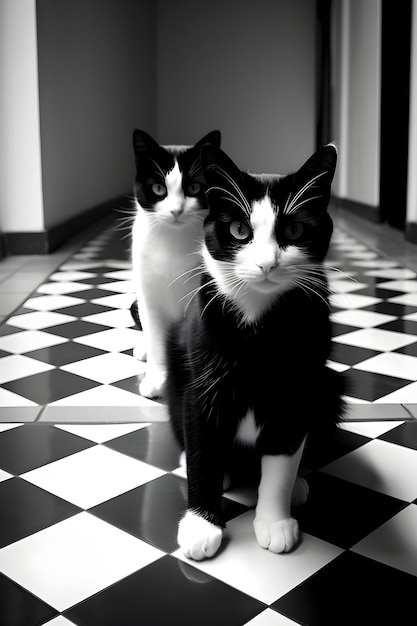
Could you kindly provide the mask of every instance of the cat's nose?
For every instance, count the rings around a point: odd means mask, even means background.
[[[179,217],[183,212],[183,207],[177,207],[179,208],[172,209],[171,212],[172,216],[175,217]]]
[[[277,266],[279,260],[275,259],[274,260],[266,261],[261,264],[256,264],[265,275],[267,275],[273,268]]]

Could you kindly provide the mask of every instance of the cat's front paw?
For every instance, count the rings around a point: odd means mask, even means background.
[[[143,396],[149,398],[154,398],[163,396],[165,392],[166,375],[164,373],[154,372],[147,372],[142,380],[139,385],[139,393]]]
[[[299,531],[298,522],[292,518],[272,522],[268,522],[255,517],[254,524],[254,528],[257,541],[261,547],[277,554],[290,551],[297,543],[299,538]]]
[[[199,561],[214,556],[220,547],[222,539],[222,529],[208,521],[199,515],[187,510],[183,519],[180,521],[177,538],[178,543],[182,551],[187,558],[193,559]]]

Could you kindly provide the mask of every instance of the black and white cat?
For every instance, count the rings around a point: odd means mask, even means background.
[[[208,215],[205,221],[199,286],[194,293],[183,322],[172,329],[168,347],[167,400],[174,432],[181,447],[186,453],[188,480],[188,509],[179,525],[178,542],[186,556],[198,560],[213,556],[221,544],[224,521],[221,508],[224,474],[230,470],[239,447],[250,448],[257,462],[260,476],[254,528],[258,544],[275,553],[290,551],[299,540],[298,522],[291,516],[291,501],[294,494],[301,503],[307,498],[308,484],[296,477],[307,434],[316,428],[334,427],[341,415],[343,385],[339,374],[325,367],[331,344],[327,279],[322,264],[332,233],[332,222],[327,210],[337,156],[335,147],[331,144],[320,149],[295,174],[282,176],[243,173],[220,148],[207,146],[202,149],[202,170],[207,183]]]
[[[143,342],[135,347],[134,356],[140,360],[147,360],[146,374],[139,386],[140,394],[149,398],[163,395],[166,375],[165,358],[165,342],[167,330],[173,322],[182,318],[188,301],[187,295],[196,285],[198,280],[193,271],[200,262],[197,254],[201,246],[203,223],[207,210],[205,199],[205,184],[200,165],[200,151],[204,143],[220,146],[220,134],[217,130],[209,133],[194,146],[161,146],[143,130],[134,130],[133,141],[137,171],[134,191],[137,209],[132,232],[132,266],[141,326],[143,331]]]

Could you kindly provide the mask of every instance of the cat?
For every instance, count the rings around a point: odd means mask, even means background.
[[[146,374],[139,384],[140,395],[150,398],[163,396],[166,376],[165,358],[165,337],[171,323],[182,318],[187,304],[187,295],[196,283],[193,269],[199,264],[197,253],[201,244],[203,223],[207,210],[205,199],[205,184],[200,165],[200,151],[203,144],[210,143],[219,147],[221,139],[220,131],[213,131],[205,136],[194,146],[161,146],[146,132],[136,129],[133,134],[133,143],[137,170],[134,190],[137,210],[132,230],[132,266],[138,306],[132,305],[132,315],[143,331],[143,342],[135,347],[134,356],[140,360],[147,360]]]
[[[299,527],[290,510],[292,497],[303,503],[308,496],[308,483],[296,475],[307,435],[317,427],[334,430],[343,412],[343,381],[340,374],[326,367],[331,344],[327,279],[322,263],[328,249],[333,227],[327,210],[337,157],[336,147],[330,144],[318,149],[295,174],[287,175],[256,175],[241,171],[219,147],[203,146],[201,156],[202,169],[207,185],[208,213],[204,225],[199,287],[195,290],[183,321],[172,327],[167,344],[167,403],[173,431],[181,450],[185,450],[188,479],[188,508],[178,526],[178,543],[185,556],[197,560],[213,557],[221,545],[224,522],[221,506],[224,474],[231,469],[240,449],[253,455],[259,479],[254,526],[256,540],[260,546],[275,553],[288,552],[299,542]]]

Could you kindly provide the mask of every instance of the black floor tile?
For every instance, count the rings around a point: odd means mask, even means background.
[[[409,421],[411,422],[406,422],[399,426],[380,436],[379,439],[403,446],[410,449],[417,450],[417,421]]]
[[[56,610],[32,595],[4,576],[0,573],[0,622],[1,626],[39,626],[49,621],[58,614]]]
[[[96,387],[98,383],[62,370],[55,369],[42,373],[15,380],[1,385],[6,389],[26,398],[40,405],[45,405],[71,395]]]
[[[49,333],[70,339],[78,338],[102,331],[109,330],[108,326],[88,322],[80,320],[75,321],[47,328]]]
[[[7,472],[16,475],[22,474],[36,468],[93,446],[93,442],[87,440],[49,425],[36,423],[38,424],[27,424],[2,432],[0,439],[0,468]]]
[[[404,626],[414,624],[416,615],[415,602],[416,578],[410,575],[350,552],[346,552],[271,606],[297,623],[309,626],[350,626],[354,625],[369,626],[378,624]]]
[[[111,307],[87,302],[86,303],[78,304],[71,306],[60,308],[54,311],[58,313],[71,315],[79,318],[91,315],[115,310]]]
[[[401,510],[407,504],[402,501],[321,472],[314,472],[306,477],[310,490],[307,503],[296,511],[296,516],[300,523],[301,530],[347,550]]]
[[[417,335],[417,322],[409,320],[399,319],[387,323],[380,326],[381,329],[391,331],[413,335]]]
[[[341,429],[337,428],[334,433],[325,439],[321,433],[311,434],[307,439],[301,462],[301,467],[313,470],[318,469],[330,463],[340,457],[351,452],[368,442],[370,439],[364,436]]]
[[[188,626],[211,626],[215,625],[242,626],[262,611],[266,607],[256,600],[172,557],[166,556],[89,599],[63,614],[78,626],[114,626],[118,624],[125,626],[136,626],[140,623],[149,626],[171,626],[175,625]]]
[[[0,548],[59,522],[80,512],[79,508],[70,503],[55,496],[20,478],[11,478],[11,479],[0,482]]]
[[[378,354],[378,351],[367,349],[336,342],[332,343],[330,358],[334,361],[351,366],[361,362]],[[348,332],[352,332],[353,328],[351,327]]]
[[[93,508],[89,512],[123,530],[145,541],[166,552],[173,552],[178,548],[177,541],[177,533],[178,523],[185,511],[187,504],[187,481],[177,476],[168,474],[121,495]],[[226,522],[249,509],[246,507],[227,498],[223,498],[223,512]]]
[[[105,445],[116,451],[126,454],[136,459],[153,465],[167,471],[171,471],[175,469],[179,466],[179,457],[180,451],[176,443],[169,423],[154,423],[151,428],[144,428],[107,442]]]
[[[26,356],[58,367],[96,356],[106,354],[106,351],[95,348],[74,342],[70,341],[66,344],[64,350],[61,344],[33,351],[25,354]]]
[[[385,375],[358,370],[351,369],[345,373],[348,384],[353,391],[353,397],[372,402],[409,384],[412,381]]]

